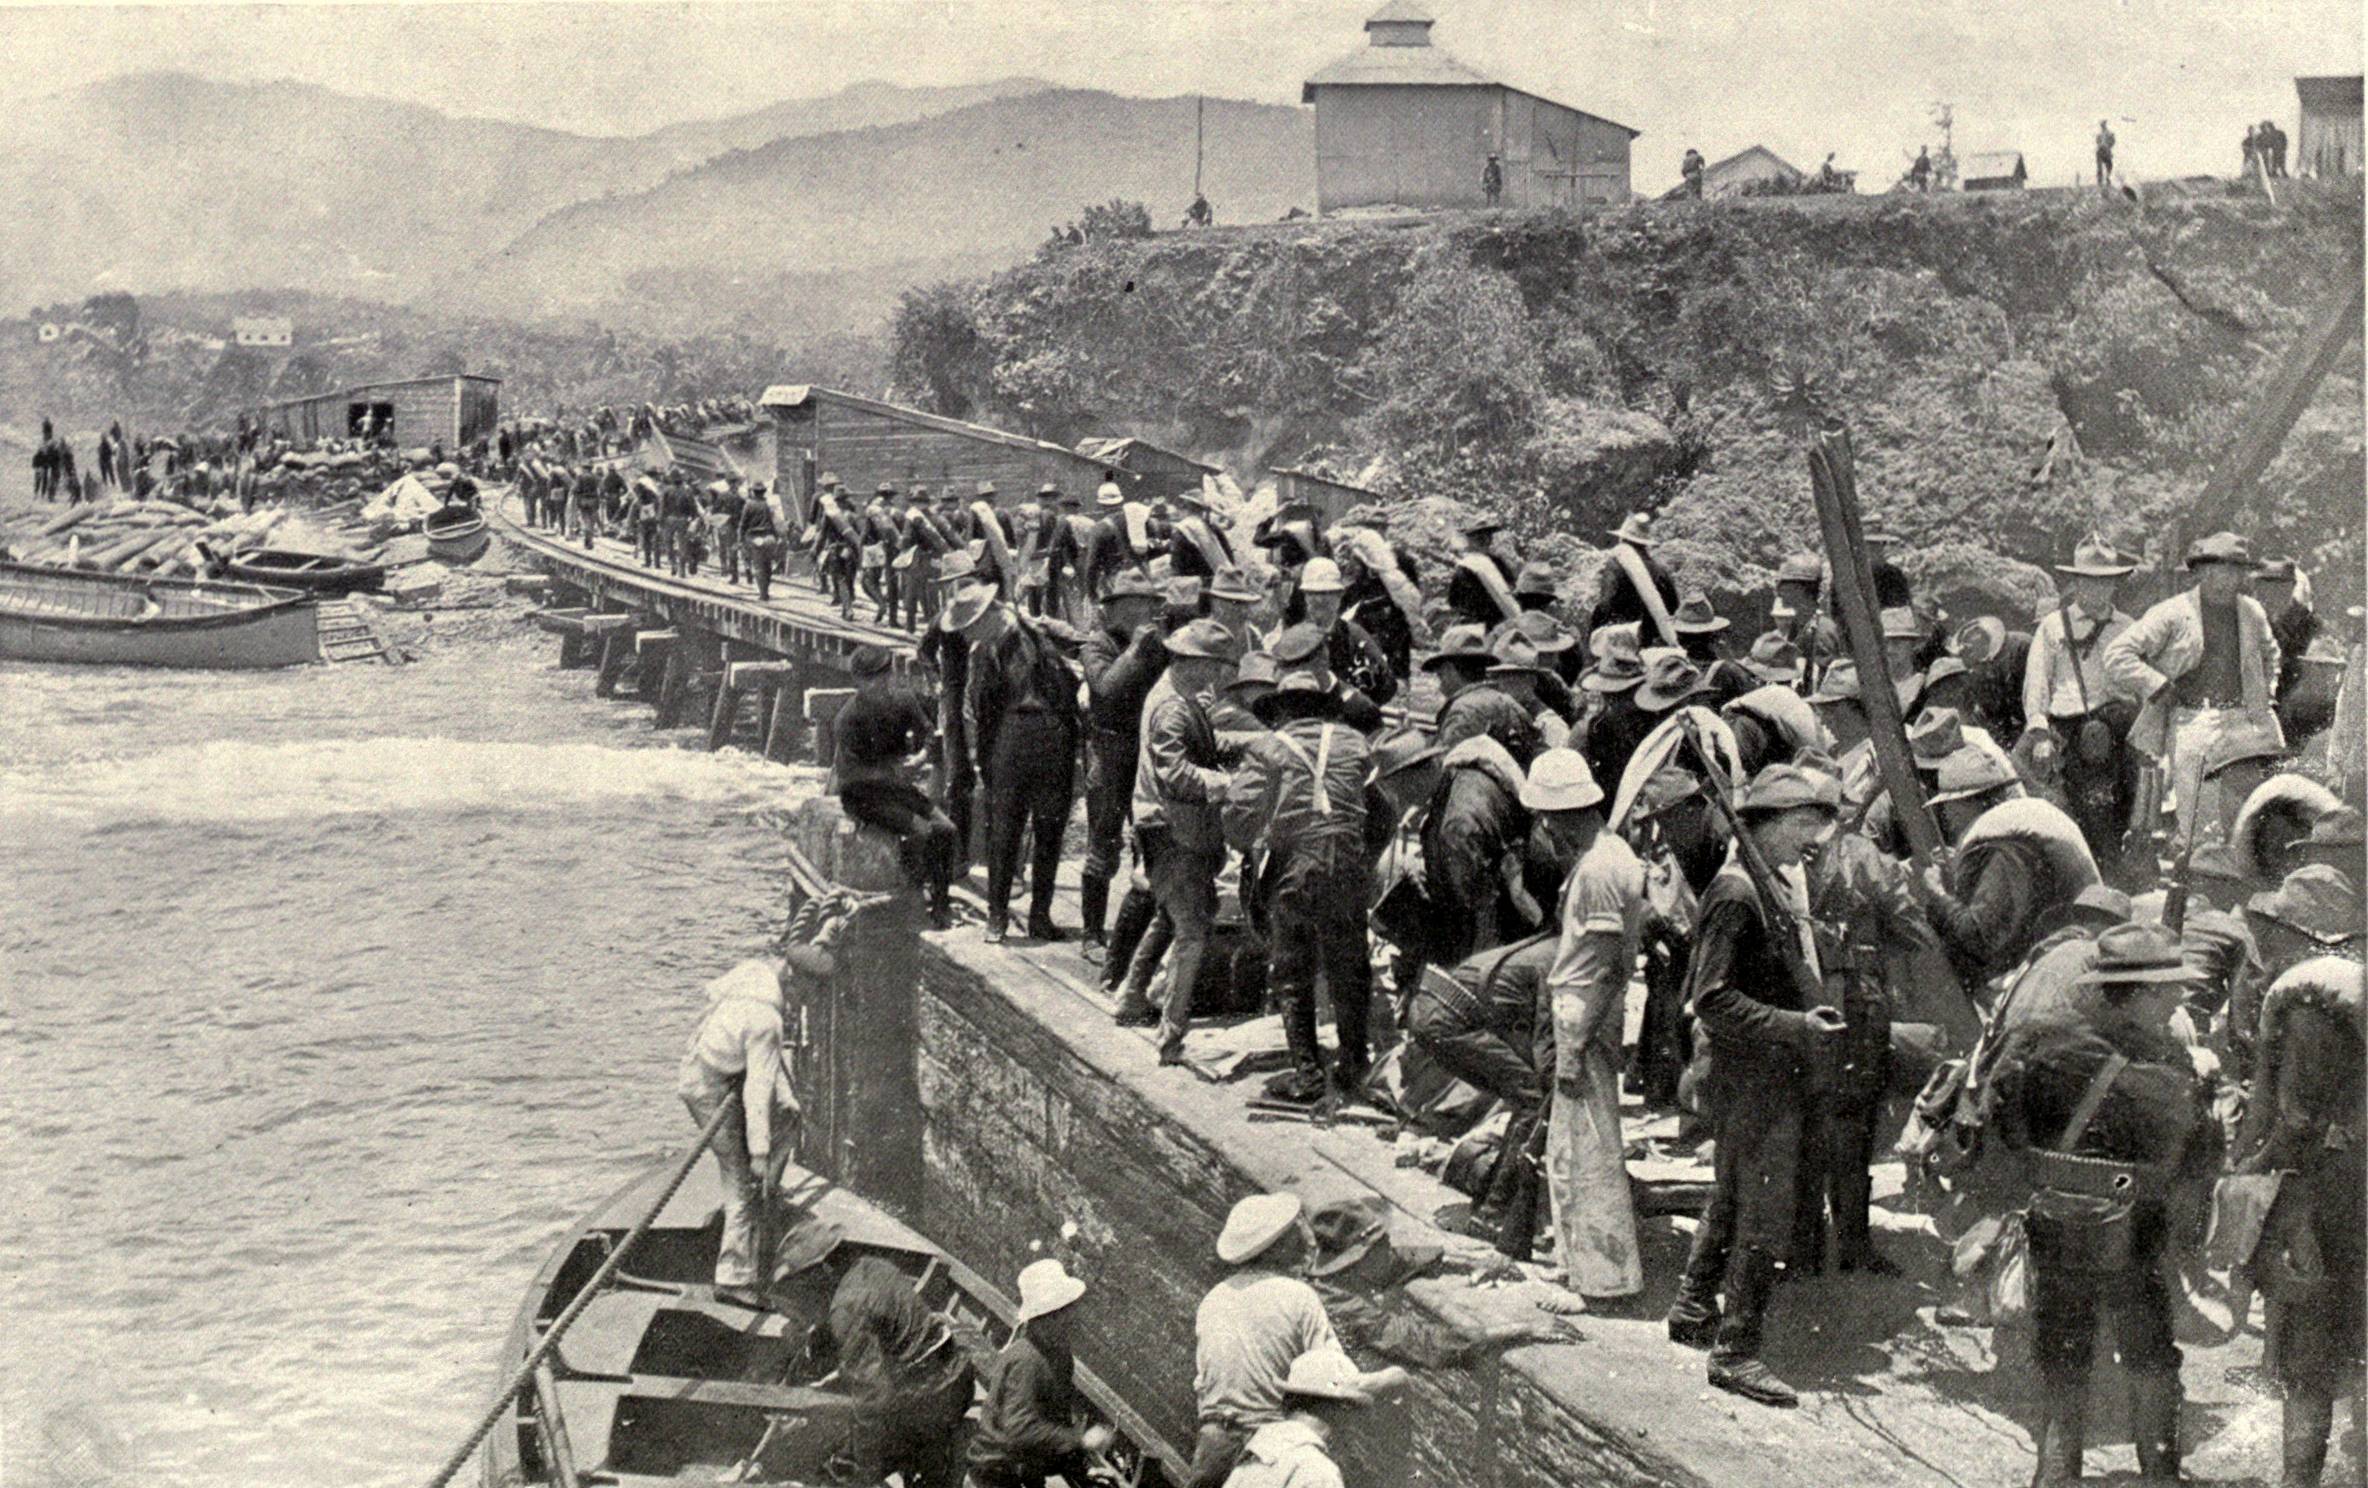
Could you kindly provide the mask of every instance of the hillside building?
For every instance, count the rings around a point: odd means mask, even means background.
[[[236,317],[233,324],[233,344],[242,347],[267,348],[288,348],[293,343],[293,323],[285,317]]]
[[[1204,479],[1221,473],[1218,466],[1136,436],[1088,438],[1077,445],[1077,453],[1102,464],[1130,492],[1139,485],[1151,495],[1169,495],[1182,490],[1199,490]]]
[[[1961,189],[1968,192],[2024,189],[2028,176],[2023,154],[2015,149],[1974,153],[1966,157],[1961,167],[1960,180]]]
[[[1431,43],[1433,18],[1418,0],[1389,0],[1364,23],[1367,46],[1321,69],[1303,85],[1303,101],[1315,107],[1319,215],[1358,207],[1465,208],[1488,206],[1483,176],[1492,153],[1498,160],[1503,185],[1497,204],[1510,207],[1625,205],[1631,200],[1630,150],[1640,131],[1487,77]]]
[[[2359,173],[2363,170],[2362,75],[2344,76],[2296,77],[2301,115],[2290,168],[2294,173],[2334,178]]]
[[[1703,181],[1705,199],[1739,194],[1764,183],[1780,182],[1788,186],[1800,184],[1806,174],[1763,146],[1756,144],[1704,168]]]
[[[325,439],[388,438],[397,448],[416,449],[439,445],[451,453],[492,435],[498,420],[499,379],[480,375],[454,374],[369,384],[272,404],[261,411],[262,427],[301,446]]]

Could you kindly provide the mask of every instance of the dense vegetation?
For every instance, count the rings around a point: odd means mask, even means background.
[[[891,328],[890,378],[900,397],[1058,439],[1129,430],[1224,456],[1238,473],[1313,461],[1396,497],[1442,497],[1510,512],[1529,539],[1573,563],[1631,508],[1654,507],[1682,570],[1718,591],[1747,590],[1814,531],[1805,467],[1773,383],[1807,373],[1854,430],[1863,498],[1935,584],[2030,598],[2046,591],[2038,573],[2092,526],[2143,550],[2194,497],[2256,390],[2344,272],[2362,224],[2359,190],[2301,190],[2281,207],[2208,184],[2151,190],[2144,202],[2085,193],[1938,199],[1888,198],[1651,208],[1599,216],[1485,214],[1406,224],[1321,223],[1082,245],[982,282],[913,291]],[[2360,351],[2356,340],[2268,472],[2248,524],[2262,546],[2302,557],[2338,599],[2357,597],[2363,484]]]

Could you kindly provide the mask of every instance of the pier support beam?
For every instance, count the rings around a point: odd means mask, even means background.
[[[657,727],[671,725],[673,697],[679,692],[679,669],[682,664],[681,632],[671,628],[639,631],[634,638],[640,694],[655,703]],[[657,685],[650,685],[654,675]]]
[[[763,749],[766,759],[785,764],[794,757],[801,744],[804,726],[804,671],[801,663],[787,663],[787,670],[773,683],[764,734]]]
[[[784,660],[728,661],[717,687],[715,704],[710,721],[709,748],[714,751],[732,743],[737,732],[741,701],[753,692],[758,699],[757,720],[761,743],[770,730],[769,706],[780,683],[792,675],[794,664]]]
[[[634,666],[639,653],[637,629],[627,616],[627,623],[607,631],[602,642],[595,695],[603,698],[614,696],[619,682],[628,669]]]

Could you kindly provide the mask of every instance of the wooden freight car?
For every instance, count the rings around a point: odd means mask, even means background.
[[[809,519],[817,480],[824,474],[836,474],[844,490],[865,498],[884,481],[906,491],[918,482],[937,494],[950,486],[967,496],[982,480],[995,483],[999,504],[1010,505],[1029,498],[1047,482],[1090,503],[1109,467],[1057,444],[818,386],[780,385],[766,389],[758,404],[776,423],[776,486],[795,507],[800,526]]]

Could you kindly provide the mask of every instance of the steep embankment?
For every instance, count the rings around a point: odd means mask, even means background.
[[[1571,563],[1629,508],[1653,506],[1681,571],[1718,591],[1746,589],[1815,531],[1804,464],[1772,385],[1780,373],[1808,371],[1854,431],[1862,497],[1934,579],[2032,594],[2034,573],[2092,526],[2141,548],[2196,494],[2252,394],[2341,275],[2362,228],[2361,192],[2298,187],[2282,209],[2214,185],[2153,190],[2144,202],[2079,194],[1645,208],[1595,217],[1464,215],[1402,225],[1325,223],[1187,235],[1062,251],[978,285],[944,286],[909,301],[897,321],[893,373],[902,396],[1055,437],[1129,429],[1228,454],[1237,471],[1311,459],[1394,497],[1446,496],[1510,512],[1531,542]],[[2358,588],[2362,489],[2361,353],[2356,339],[2266,475],[2249,527],[2264,547],[2296,553],[2343,591]]]

